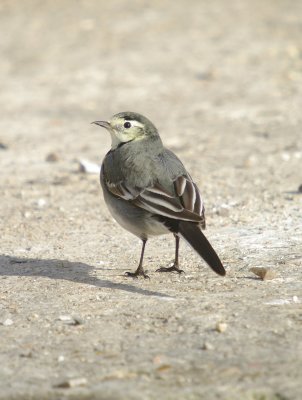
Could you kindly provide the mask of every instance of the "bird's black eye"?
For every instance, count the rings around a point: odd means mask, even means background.
[[[131,123],[127,121],[127,122],[124,123],[124,128],[128,128],[127,129],[131,127]]]

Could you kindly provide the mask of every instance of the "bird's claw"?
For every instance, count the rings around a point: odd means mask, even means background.
[[[150,277],[143,271],[138,271],[134,272],[125,272],[125,274],[127,277],[131,277],[136,279],[140,276],[142,276],[146,279],[150,279]]]
[[[179,274],[184,273],[184,271],[180,269],[175,265],[174,265],[170,267],[162,267],[156,270],[156,272],[177,272]]]

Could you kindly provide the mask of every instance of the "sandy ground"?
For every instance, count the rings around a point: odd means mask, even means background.
[[[2,1],[0,5],[1,92],[0,99],[1,248],[0,263],[0,399],[202,399],[285,400],[302,398],[301,284],[302,230],[301,200],[302,126],[302,3],[298,1],[156,1]],[[207,211],[207,235],[226,266],[227,277],[217,277],[185,243],[181,243],[181,266],[186,272],[180,276],[155,273],[156,268],[168,265],[174,258],[173,236],[157,238],[148,243],[145,262],[151,280],[124,278],[124,271],[135,268],[139,259],[140,242],[115,224],[104,204],[97,174],[79,173],[79,159],[100,163],[110,145],[109,136],[89,122],[127,110],[142,112],[157,125],[164,141],[183,161],[202,191]],[[251,267],[271,268],[276,278],[263,281],[250,272]]]

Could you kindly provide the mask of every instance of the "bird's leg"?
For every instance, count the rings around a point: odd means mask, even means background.
[[[178,235],[174,233],[175,241],[175,258],[173,266],[169,267],[162,267],[156,270],[156,272],[174,272],[174,271],[180,274],[184,272],[183,270],[179,269],[179,237]]]
[[[135,272],[126,272],[125,274],[130,277],[137,278],[138,276],[142,276],[145,278],[149,278],[149,277],[145,272],[143,268],[143,263],[144,253],[145,247],[147,240],[143,240],[143,243],[141,253],[140,261],[138,266]]]

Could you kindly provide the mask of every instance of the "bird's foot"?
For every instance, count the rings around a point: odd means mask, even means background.
[[[136,279],[140,276],[144,277],[146,279],[150,279],[150,277],[143,271],[145,270],[137,270],[134,272],[125,272],[125,275],[128,277],[136,278]]]
[[[176,273],[180,274],[185,272],[177,267],[179,266],[174,264],[170,267],[162,267],[156,270],[156,272],[178,272]]]

